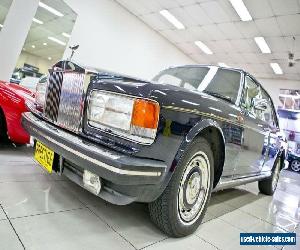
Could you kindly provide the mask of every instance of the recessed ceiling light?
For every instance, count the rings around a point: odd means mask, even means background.
[[[66,43],[56,38],[50,36],[49,38],[48,36],[48,39],[61,45],[65,46],[66,44]]]
[[[203,42],[199,41],[195,41],[195,45],[197,45],[204,53],[209,54],[213,54],[213,53]]]
[[[68,38],[72,37],[71,36],[70,34],[63,32],[62,35]]]
[[[185,26],[174,16],[167,10],[166,11],[165,9],[160,11],[160,14],[165,18],[178,29],[185,29]]]
[[[230,67],[224,63],[220,62],[217,64],[221,67]]]
[[[234,9],[235,9],[237,13],[240,17],[242,21],[249,21],[253,20],[251,15],[250,14],[243,1],[241,0],[230,0],[231,3]]]
[[[33,45],[30,47],[34,48],[37,46]]]
[[[48,60],[52,60],[52,58],[50,57],[48,57]]]
[[[271,51],[264,38],[265,37],[255,37],[254,39],[260,49],[262,53],[271,53]]]
[[[273,70],[275,74],[283,74],[283,72],[281,68],[278,63],[270,63],[270,65]]]
[[[43,24],[43,21],[39,20],[40,19],[33,18],[33,20],[34,22],[39,24]]]
[[[45,4],[46,3],[39,2],[39,6],[47,10],[53,14],[60,17],[64,16],[62,13],[55,9]]]
[[[47,46],[47,43],[45,42],[42,44],[45,46]]]
[[[0,25],[1,29],[3,26],[1,23]]]

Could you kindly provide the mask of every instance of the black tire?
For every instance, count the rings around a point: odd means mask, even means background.
[[[149,210],[151,219],[163,232],[172,237],[182,237],[193,233],[199,226],[205,214],[210,198],[213,186],[214,172],[214,160],[212,151],[208,142],[204,138],[200,137],[194,140],[188,148],[179,162],[173,175],[168,185],[160,197],[149,205]],[[207,174],[206,182],[207,188],[204,196],[204,200],[200,202],[200,208],[194,219],[187,225],[181,217],[179,210],[179,191],[180,187],[184,186],[181,190],[185,190],[185,201],[187,200],[186,195],[188,189],[187,185],[191,185],[190,182],[192,178],[193,170],[190,163],[197,155],[199,154],[206,159],[205,163],[208,162],[208,166],[207,169],[209,174]],[[199,192],[193,198],[199,199],[201,190],[199,188]],[[199,174],[201,181],[201,186],[203,179],[203,175]],[[185,176],[184,183],[180,186],[180,184],[183,180],[183,176]],[[189,164],[191,169],[187,174]]]
[[[266,195],[273,195],[276,189],[278,183],[280,172],[281,164],[280,157],[278,157],[275,162],[272,170],[272,174],[269,178],[259,181],[258,182],[259,191],[262,193]]]
[[[6,121],[5,117],[1,108],[0,109],[0,143],[8,143],[9,141],[9,139],[7,135],[7,130]]]

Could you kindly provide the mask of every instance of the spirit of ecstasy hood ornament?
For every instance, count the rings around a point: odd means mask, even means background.
[[[68,47],[72,50],[71,55],[69,59],[69,61],[71,61],[73,56],[75,52],[79,47],[79,45],[76,45]]]

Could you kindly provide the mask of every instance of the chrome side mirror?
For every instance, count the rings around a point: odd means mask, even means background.
[[[258,110],[263,111],[267,110],[268,107],[267,102],[265,99],[254,98],[253,101],[253,105],[254,109]]]

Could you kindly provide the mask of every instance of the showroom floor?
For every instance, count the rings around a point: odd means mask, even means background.
[[[297,232],[298,246],[283,248],[287,249],[299,249],[300,235],[300,175],[287,171],[282,172],[278,188],[273,198],[259,194],[256,183],[213,194],[204,222],[193,236],[180,239],[171,239],[159,231],[151,222],[147,213],[147,206],[142,204],[135,204],[121,207],[108,204],[67,180],[54,175],[49,175],[32,160],[32,148],[26,147],[17,148],[9,145],[0,147],[0,249],[119,249],[198,249],[257,249],[253,247],[244,247],[239,245],[239,232]],[[258,249],[276,249],[277,248],[266,246]]]

